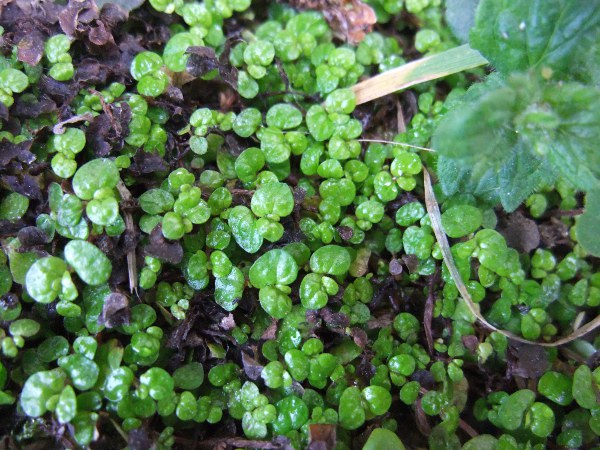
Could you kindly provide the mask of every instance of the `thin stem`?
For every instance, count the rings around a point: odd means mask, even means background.
[[[380,143],[384,144],[404,146],[430,152],[436,152],[435,150],[430,148],[418,146],[406,143],[400,142],[391,141],[379,139],[357,139],[358,142],[365,142]]]

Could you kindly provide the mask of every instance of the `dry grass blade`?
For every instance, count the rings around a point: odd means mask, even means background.
[[[357,104],[361,104],[414,85],[440,78],[489,63],[480,53],[467,45],[463,45],[434,55],[417,60],[368,79],[357,84],[352,87],[357,99]]]
[[[448,240],[442,226],[440,209],[434,194],[429,173],[425,168],[424,173],[424,183],[426,207],[431,221],[431,225],[443,255],[443,259],[448,269],[457,288],[472,314],[476,317],[479,322],[487,328],[502,334],[511,340],[532,345],[547,347],[554,347],[566,344],[581,337],[600,326],[600,315],[583,326],[576,329],[572,333],[553,342],[542,342],[530,341],[505,330],[499,329],[487,321],[480,312],[478,308],[473,301],[468,291],[454,262]]]
[[[137,265],[135,253],[135,249],[134,249],[127,252],[127,260],[130,293],[137,292]],[[130,192],[122,181],[120,180],[117,187],[123,201],[130,202],[134,199],[133,198]],[[135,230],[135,228],[131,212],[127,211],[124,211],[124,219],[127,231],[133,234]]]

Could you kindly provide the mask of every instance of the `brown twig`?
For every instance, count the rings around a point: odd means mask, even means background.
[[[556,215],[558,216],[567,217],[573,217],[578,216],[584,213],[584,208],[576,208],[578,209],[568,210],[564,210],[566,211],[560,210],[556,211]]]
[[[404,117],[403,113],[402,106],[399,100],[396,100],[397,120],[397,125],[398,133],[402,133],[406,132],[406,126],[404,121]]]
[[[433,313],[435,298],[435,286],[437,283],[439,276],[439,269],[436,269],[435,273],[431,276],[428,282],[428,294],[426,300],[424,312],[424,327],[429,354],[432,355],[434,349],[433,345],[432,326]]]
[[[233,188],[235,189],[230,189],[230,193],[233,195],[253,196],[255,191],[253,190],[239,189]]]
[[[73,116],[54,125],[53,130],[52,130],[54,134],[64,134],[66,130],[64,126],[66,124],[70,124],[82,121],[90,121],[95,117],[90,113],[83,113],[85,114]]]

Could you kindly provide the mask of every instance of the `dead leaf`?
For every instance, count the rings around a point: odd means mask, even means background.
[[[329,424],[309,424],[309,441],[308,450],[332,450],[335,446],[337,441],[336,434],[336,426]]]
[[[520,252],[528,253],[538,247],[540,243],[540,233],[536,222],[524,216],[521,212],[517,211],[506,218],[505,223],[501,223],[498,227],[498,231],[505,237],[507,243],[510,247],[514,248]]]
[[[66,8],[61,11],[59,15],[59,23],[65,34],[72,36],[77,32],[80,24],[88,24],[99,17],[99,12],[98,8],[93,0],[70,0]]]
[[[17,56],[18,60],[26,63],[32,66],[36,66],[41,60],[44,50],[44,35],[38,31],[34,31],[26,35],[19,41],[17,49]]]
[[[159,224],[150,234],[150,243],[143,248],[144,254],[150,256],[161,259],[172,264],[179,264],[183,258],[183,249],[180,243],[176,241],[174,242],[168,242],[164,237],[162,233],[162,229]]]
[[[223,330],[227,331],[231,330],[236,327],[235,319],[234,318],[233,314],[230,313],[222,318],[219,324],[219,325]]]
[[[110,7],[118,6],[128,12],[139,7],[143,4],[145,0],[96,0],[96,4],[104,10],[105,8]]]
[[[368,5],[359,0],[291,0],[290,4],[297,8],[306,8],[321,11],[336,35],[341,39],[355,45],[361,42],[367,33],[371,31],[373,26],[377,20],[374,10]]]
[[[389,273],[394,276],[400,275],[403,271],[403,267],[401,263],[398,259],[394,258],[390,261],[389,266]]]
[[[25,196],[33,200],[42,201],[43,198],[41,190],[37,180],[29,174],[25,173],[20,176],[8,175],[2,175],[1,180],[4,183],[13,191]]]
[[[45,95],[40,95],[37,98],[33,96],[21,96],[17,98],[11,110],[11,114],[16,117],[28,119],[29,118],[36,118],[43,114],[46,114],[55,111],[57,108],[57,104]],[[2,113],[0,113],[0,117],[7,121],[7,117],[4,118]],[[0,110],[3,110],[2,106],[0,106]]]
[[[105,107],[103,113],[97,116],[91,121],[86,133],[86,138],[89,145],[97,156],[107,156],[113,151],[119,151],[124,145],[124,139],[128,135],[129,131],[128,125],[131,118],[131,110],[128,104],[124,102],[118,106],[111,104]]]
[[[102,312],[98,320],[99,324],[105,325],[108,328],[112,328],[129,323],[130,318],[129,307],[129,300],[124,294],[114,292],[108,295],[104,300]]]
[[[221,79],[237,91],[237,86],[238,70],[229,61],[229,55],[231,47],[239,39],[228,39],[225,44],[224,50],[218,58],[213,49],[208,47],[195,46],[188,48],[187,52],[190,56],[187,63],[186,71],[191,75],[195,77],[200,77],[213,70],[218,69]]]
[[[134,155],[132,163],[129,169],[134,176],[139,176],[156,172],[160,172],[168,170],[168,166],[159,154],[153,153],[149,153],[143,150],[140,150]]]
[[[515,344],[513,350],[510,351],[509,367],[511,367],[513,374],[521,377],[527,379],[533,378],[534,379],[541,377],[549,368],[550,364],[548,360],[548,355],[545,349],[537,345]]]
[[[25,141],[15,144],[5,139],[0,142],[0,168],[5,167],[14,159],[26,164],[31,164],[37,157],[30,151],[33,141]]]
[[[257,380],[261,375],[264,366],[257,361],[252,357],[245,352],[242,352],[242,362],[245,374],[252,380]]]
[[[272,319],[271,323],[263,333],[261,336],[261,340],[274,340],[276,337],[277,329],[277,325],[278,323],[276,319]]]
[[[21,244],[22,248],[28,248],[45,244],[49,243],[51,240],[46,232],[34,226],[30,226],[20,229],[17,236]]]

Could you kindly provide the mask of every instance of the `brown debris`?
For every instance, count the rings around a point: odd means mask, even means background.
[[[82,26],[90,23],[99,17],[99,11],[94,1],[92,0],[72,0],[68,3],[67,7],[60,12],[58,17],[60,25],[65,34],[72,36],[77,32],[82,30]]]
[[[92,149],[97,156],[106,156],[114,151],[118,151],[123,148],[125,138],[129,132],[128,124],[131,119],[131,110],[128,104],[124,102],[119,106],[113,105],[104,105],[104,112],[96,117],[91,121],[86,133],[86,139]]]
[[[368,5],[359,0],[291,0],[290,4],[297,8],[305,8],[321,11],[331,27],[339,38],[355,45],[361,42],[367,33],[371,31],[373,26],[377,20],[374,10]]]
[[[18,60],[33,66],[37,65],[41,61],[44,50],[44,35],[39,31],[35,30],[25,36],[18,42],[17,53]]]
[[[244,372],[248,378],[254,381],[260,378],[262,371],[264,366],[258,362],[255,358],[251,357],[250,355],[243,351],[242,352],[242,361]]]
[[[172,264],[179,264],[183,258],[183,248],[179,242],[170,242],[165,239],[162,233],[162,229],[159,224],[150,234],[150,243],[143,248],[144,254],[150,256],[160,259]]]
[[[337,442],[336,431],[336,426],[329,424],[311,424],[309,427],[309,441],[308,450],[330,450],[334,448]]]
[[[115,292],[110,294],[105,298],[101,315],[98,320],[99,323],[104,325],[108,328],[113,328],[121,325],[128,324],[130,319],[129,302],[128,298],[123,294]]]
[[[514,347],[509,353],[509,367],[513,375],[516,375],[525,379],[538,378],[546,372],[549,368],[548,356],[545,349],[539,346],[535,345],[522,344],[518,343]]]
[[[508,216],[505,223],[499,225],[498,230],[505,238],[509,246],[514,248],[520,252],[524,252],[528,253],[538,247],[540,243],[540,233],[536,222],[526,217],[520,212],[518,211]]]
[[[229,63],[229,55],[232,45],[238,41],[238,39],[230,39],[225,42],[225,47],[221,55],[218,57],[212,48],[197,46],[188,48],[187,52],[190,56],[187,64],[186,71],[191,75],[195,77],[200,77],[213,70],[218,69],[221,79],[235,90],[237,90],[238,69]]]

